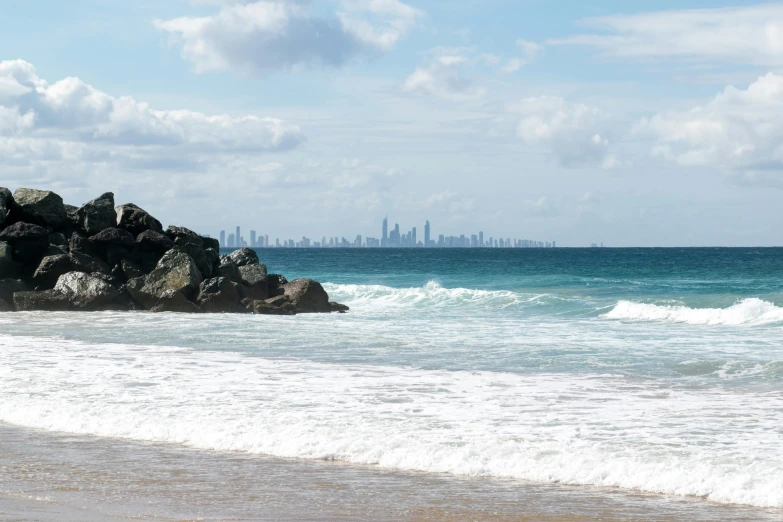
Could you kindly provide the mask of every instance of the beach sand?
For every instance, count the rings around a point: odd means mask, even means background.
[[[556,485],[542,485],[510,480],[390,471],[370,466],[359,466],[333,462],[272,458],[233,453],[201,451],[171,445],[151,444],[122,440],[76,436],[25,429],[0,423],[0,521],[65,521],[151,520],[170,521],[199,520],[249,521],[254,520],[353,520],[458,521],[475,520],[498,521],[547,521],[551,522],[644,520],[649,521],[740,521],[783,520],[783,511],[726,506],[695,499],[632,493],[614,489]]]

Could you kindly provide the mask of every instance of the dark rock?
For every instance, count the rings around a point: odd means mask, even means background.
[[[176,245],[188,244],[188,243],[197,245],[203,247],[203,242],[201,237],[195,232],[184,227],[170,226],[166,229],[165,234],[175,241]]]
[[[44,254],[44,257],[49,256],[60,255],[69,253],[66,247],[62,246],[49,245],[49,246]]]
[[[135,300],[147,308],[154,307],[165,291],[171,290],[182,293],[188,299],[194,297],[203,278],[192,258],[183,252],[175,250],[171,250],[165,254],[156,267],[150,274],[129,280],[127,284],[128,291]]]
[[[80,217],[79,216],[79,207],[74,206],[72,205],[66,204],[64,205],[69,224],[71,228],[75,229],[79,228]]]
[[[104,256],[103,256],[109,265],[110,266],[115,266],[119,264],[124,260],[133,260],[135,257],[133,251],[125,247],[113,245],[109,245],[106,249]]]
[[[205,237],[202,236],[202,244],[205,249],[212,249],[219,253],[220,247],[220,243],[217,239],[213,238]]]
[[[0,298],[0,312],[10,312],[14,311],[14,310],[13,306],[4,300]]]
[[[319,282],[309,279],[297,279],[283,285],[284,295],[289,298],[291,302],[297,309],[300,313],[327,313],[331,311],[331,307],[329,303],[328,295]]]
[[[110,245],[124,247],[129,249],[134,247],[136,243],[135,238],[129,231],[116,228],[108,228],[89,238],[91,242],[99,246],[107,247]]]
[[[23,272],[23,265],[13,260],[13,247],[8,243],[4,242],[0,242],[0,279],[11,278],[16,278],[21,276]]]
[[[29,291],[30,287],[23,280],[7,278],[8,279],[0,279],[0,298],[10,305],[13,305],[14,299],[13,297],[15,293]]]
[[[255,314],[266,315],[295,315],[295,312],[276,306],[272,305],[262,300],[256,300],[248,298],[241,301],[247,310],[251,311]]]
[[[45,228],[35,224],[24,222],[17,222],[0,231],[0,241],[5,241],[11,243],[22,240],[43,240],[48,243],[48,239],[49,231]]]
[[[71,272],[61,276],[55,286],[54,291],[63,295],[70,301],[69,309],[91,311],[120,310],[128,310],[128,296],[112,285],[110,276],[88,274],[80,272]]]
[[[20,312],[25,311],[66,311],[70,309],[70,301],[67,296],[53,290],[45,290],[43,291],[25,291],[15,293],[13,297],[14,305],[15,309]]]
[[[289,282],[283,275],[277,274],[269,274],[267,279],[268,293],[270,297],[272,297],[285,294],[284,293],[283,285]]]
[[[257,264],[251,265],[240,266],[239,270],[242,283],[246,288],[244,293],[246,297],[262,300],[269,297],[267,285],[267,269],[265,265]]]
[[[137,250],[135,256],[134,262],[137,263],[143,273],[148,274],[154,270],[164,254]]]
[[[259,259],[256,252],[249,248],[241,248],[236,250],[227,256],[239,267],[250,265],[255,265],[259,264]]]
[[[99,197],[83,205],[77,212],[80,226],[83,231],[89,236],[93,236],[107,229],[112,228],[117,226],[117,214],[114,208],[114,196],[112,192],[107,192]]]
[[[175,250],[183,252],[189,255],[194,261],[197,267],[204,278],[208,278],[212,276],[214,268],[210,258],[201,246],[193,243],[181,243],[175,247]]]
[[[122,260],[120,265],[125,281],[146,275],[139,266],[133,262],[129,260]]]
[[[218,267],[217,274],[220,277],[225,277],[237,283],[242,283],[241,275],[237,266],[231,259],[226,256],[220,256],[220,266]]]
[[[95,272],[110,273],[109,267],[100,260],[77,252],[67,254],[63,254],[44,257],[40,264],[32,276],[32,280],[36,287],[44,289],[52,289],[62,275],[72,272],[76,272],[91,273]]]
[[[163,232],[163,228],[160,222],[143,209],[131,203],[116,207],[117,223],[117,227],[130,232],[134,237],[147,230],[152,230],[158,232]]]
[[[13,211],[15,220],[36,224],[45,227],[51,227],[56,230],[66,227],[69,223],[68,218],[62,198],[54,192],[23,188],[18,188],[13,195],[14,204]]]
[[[217,272],[220,265],[220,257],[218,253],[215,249],[210,248],[206,248],[204,251],[210,263],[213,268],[212,272],[212,276],[214,277],[218,276]]]
[[[197,305],[187,300],[187,298],[180,292],[169,290],[163,293],[155,305],[151,309],[152,312],[198,313],[203,312]]]
[[[213,313],[243,313],[247,312],[246,308],[240,303],[240,296],[237,284],[224,277],[219,277],[205,280],[200,284],[200,291],[196,302],[204,312]]]
[[[67,247],[68,243],[68,240],[64,234],[58,232],[54,233],[48,235],[48,241],[50,245],[63,246]]]
[[[164,234],[153,230],[146,230],[138,235],[136,239],[136,244],[140,250],[162,254],[171,249],[174,248],[174,241]]]
[[[335,302],[331,302],[329,303],[332,312],[345,313],[349,311],[351,309],[346,305]]]
[[[21,240],[17,241],[13,244],[14,252],[14,259],[26,264],[28,266],[36,266],[39,261],[44,257],[48,248],[48,243],[45,238],[38,240]]]
[[[69,242],[69,251],[72,253],[78,253],[94,257],[99,257],[101,254],[101,248],[79,232],[74,232],[71,236]]]
[[[11,210],[13,203],[13,197],[10,191],[6,188],[0,186],[0,228],[2,228]]]

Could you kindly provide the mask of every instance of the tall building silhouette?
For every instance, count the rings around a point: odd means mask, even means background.
[[[430,227],[430,223],[428,220],[425,222],[424,235],[424,244],[425,248],[430,246],[431,232]]]
[[[236,227],[235,240],[234,247],[238,248],[242,247],[241,240],[240,227],[238,226]]]
[[[226,240],[226,233],[224,230],[220,232],[220,246],[224,248],[227,247]]]
[[[386,216],[383,221],[382,230],[382,235],[381,246],[383,247],[387,247],[388,245],[388,219]]]

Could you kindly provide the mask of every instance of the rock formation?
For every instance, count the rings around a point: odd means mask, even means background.
[[[54,192],[21,188],[12,193],[8,189],[0,187],[0,311],[74,311],[149,310],[155,312],[208,313],[249,313],[273,315],[291,315],[302,313],[347,312],[347,306],[329,301],[328,295],[318,282],[308,279],[296,279],[290,282],[281,274],[269,274],[255,251],[245,248],[220,256],[218,242],[183,227],[173,226],[166,228],[147,211],[131,203],[115,206],[113,193],[106,193],[79,207],[64,204],[62,198]]]

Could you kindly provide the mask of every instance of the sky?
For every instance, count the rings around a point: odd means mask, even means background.
[[[51,189],[76,206],[111,190],[119,203],[135,202],[163,221],[215,236],[238,225],[275,238],[380,236],[383,217],[406,231],[430,221],[434,235],[478,234],[556,242],[560,246],[773,246],[783,243],[783,3],[681,1],[461,0],[168,0],[161,2],[105,0],[0,0],[0,186]]]

